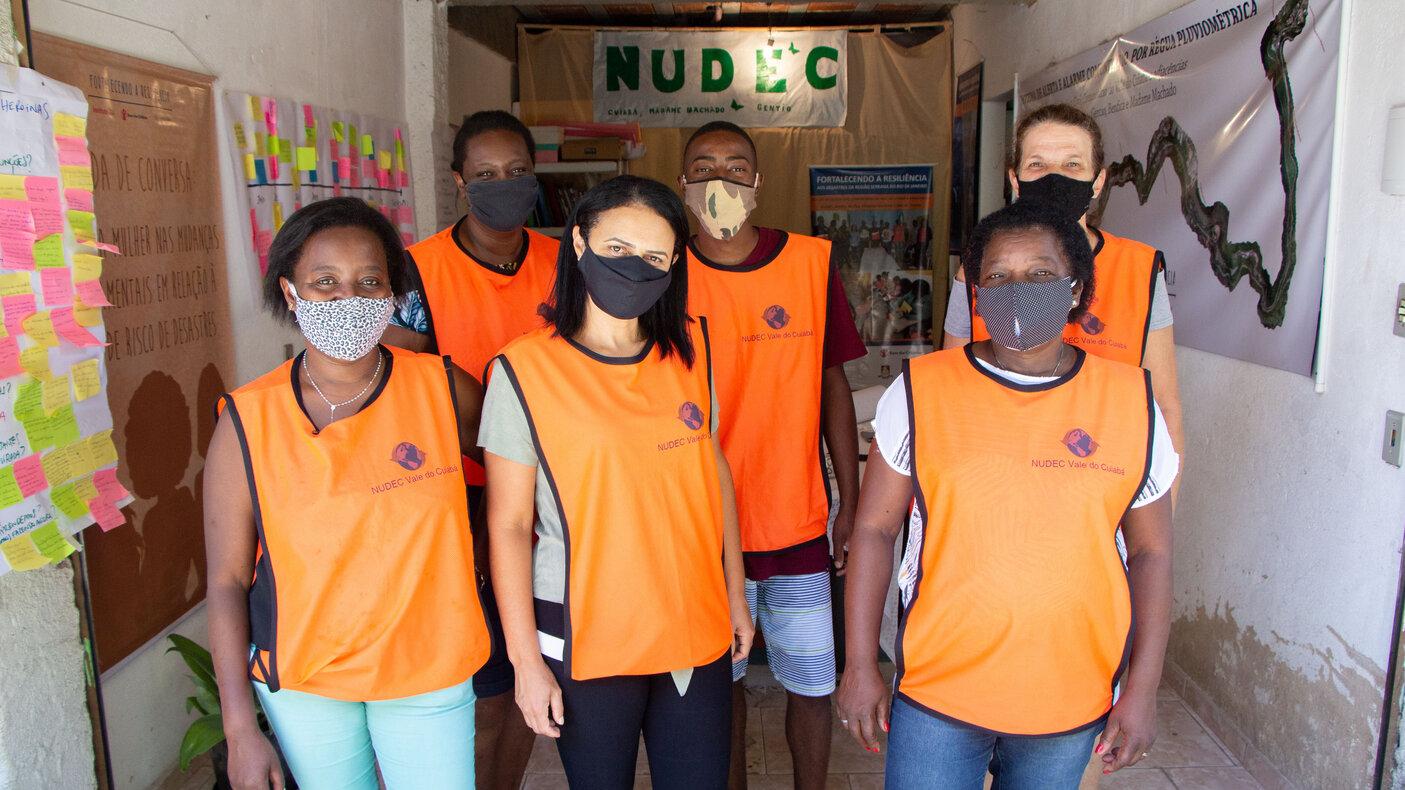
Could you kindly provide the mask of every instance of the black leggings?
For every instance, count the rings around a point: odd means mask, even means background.
[[[546,659],[562,690],[565,721],[557,745],[569,784],[573,790],[626,790],[633,787],[639,739],[643,734],[653,787],[663,790],[690,788],[721,790],[727,786],[730,752],[732,692],[730,652],[712,663],[695,668],[685,694],[680,696],[670,673],[639,676],[620,676],[581,681],[566,678],[561,661]]]

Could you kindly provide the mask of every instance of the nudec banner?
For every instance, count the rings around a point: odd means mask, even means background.
[[[839,127],[845,124],[847,100],[847,32],[840,30],[787,31],[759,29],[688,32],[605,30],[594,33],[593,94],[594,119],[599,122],[636,122],[645,127],[692,128],[714,120],[728,120],[744,127]]]

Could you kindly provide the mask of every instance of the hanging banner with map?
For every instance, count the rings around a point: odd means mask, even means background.
[[[406,246],[417,240],[409,159],[401,124],[366,115],[330,109],[284,99],[230,91],[225,94],[230,146],[243,188],[235,189],[241,217],[248,217],[248,238],[261,275],[266,272],[271,241],[287,217],[307,203],[338,196],[359,197],[378,209],[396,225]]]
[[[1102,127],[1108,174],[1100,202],[1102,228],[1148,244],[1164,252],[1178,344],[1305,375],[1312,373],[1321,301],[1339,58],[1341,3],[1334,0],[1290,0],[1280,3],[1194,1],[1113,41],[1019,80],[1020,115],[1043,105],[1067,102],[1092,114]]]

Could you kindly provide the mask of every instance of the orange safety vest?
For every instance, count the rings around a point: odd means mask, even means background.
[[[675,355],[662,360],[649,344],[636,360],[604,359],[544,327],[508,344],[500,356],[505,373],[525,407],[541,464],[559,508],[567,546],[564,664],[574,679],[653,674],[700,666],[714,661],[730,648],[731,630],[723,564],[723,512],[716,458],[711,435],[710,357],[705,323],[695,322],[691,330],[697,360],[690,370]]]
[[[1000,734],[1045,735],[1072,732],[1101,721],[1112,705],[1113,688],[1129,655],[1132,617],[1129,587],[1114,535],[1149,473],[1153,406],[1148,372],[1079,351],[1071,372],[1047,384],[1023,385],[1008,382],[980,367],[969,346],[922,355],[906,364],[905,379],[910,414],[914,486],[925,529],[920,546],[916,591],[899,620],[897,693],[908,702],[936,715]],[[969,404],[963,408],[933,408],[938,403]]]
[[[419,272],[430,329],[439,354],[451,356],[455,363],[482,382],[486,382],[486,364],[512,339],[543,325],[539,307],[549,299],[555,280],[559,240],[524,228],[525,243],[524,256],[518,268],[510,274],[477,261],[460,243],[457,234],[461,221],[411,246],[408,251]],[[465,476],[469,485],[485,485],[484,468],[465,456]]]
[[[831,497],[821,455],[821,395],[830,267],[830,241],[797,234],[785,234],[775,255],[754,266],[719,266],[703,259],[688,245],[689,312],[708,317],[714,345],[714,374],[721,420],[720,441],[732,470],[744,552],[769,552],[787,549],[825,536]]]
[[[452,383],[444,358],[390,348],[382,384],[358,413],[315,430],[301,405],[296,376],[301,355],[221,399],[220,406],[231,419],[243,452],[258,536],[255,576],[249,595],[251,635],[256,648],[249,674],[274,690],[291,689],[342,700],[365,701],[400,698],[446,688],[466,680],[486,662],[491,644],[477,591]]]
[[[1161,254],[1154,248],[1140,242],[1093,229],[1099,240],[1095,249],[1095,294],[1089,310],[1077,323],[1067,325],[1063,335],[1065,341],[1100,357],[1139,366],[1142,362],[1149,330],[1151,305],[1157,275],[1163,267]],[[972,325],[972,341],[990,339],[985,323],[975,310],[974,287],[967,285]]]

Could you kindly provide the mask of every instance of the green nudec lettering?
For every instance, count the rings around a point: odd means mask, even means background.
[[[617,47],[608,45],[606,53],[606,68],[607,90],[611,92],[618,91],[622,82],[629,90],[639,90],[639,48],[635,46]]]
[[[725,91],[731,84],[734,76],[734,66],[730,53],[724,49],[716,48],[703,48],[702,53],[702,75],[701,88],[704,93]],[[721,66],[718,75],[713,76],[714,66]]]
[[[806,68],[806,78],[809,85],[816,89],[827,89],[836,87],[838,72],[825,78],[818,73],[818,65],[821,60],[831,60],[837,65],[839,61],[837,48],[825,46],[818,46],[811,50],[807,57]]]
[[[786,93],[786,78],[775,80],[778,70],[768,62],[767,50],[756,50],[757,70],[756,93]],[[782,50],[775,48],[769,58],[778,61],[782,58]]]
[[[685,80],[683,50],[672,50],[674,64],[672,77],[665,77],[663,73],[663,66],[664,50],[651,50],[652,79],[654,87],[662,93],[669,93],[676,92],[683,87]]]

